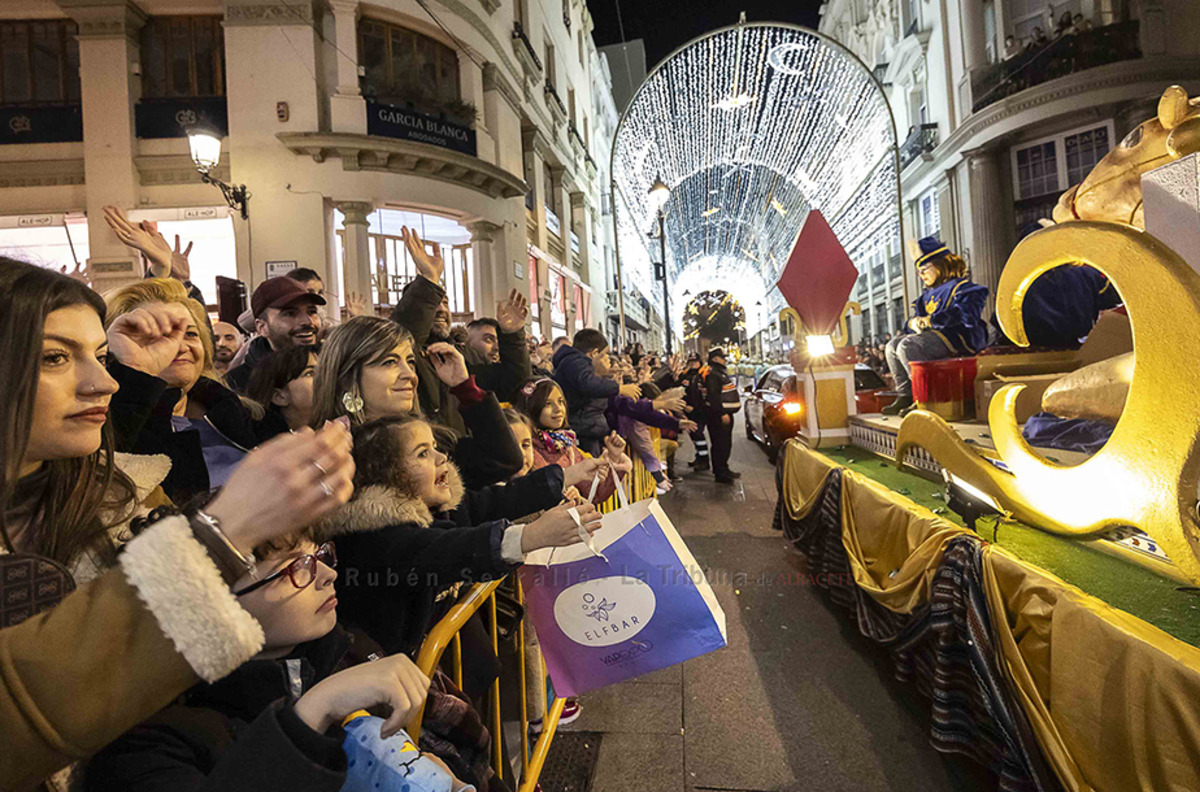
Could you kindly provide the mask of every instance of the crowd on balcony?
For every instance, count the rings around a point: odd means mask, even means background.
[[[1064,12],[1052,25],[1033,27],[1029,34],[1020,38],[1011,35],[1006,37],[1000,62],[974,76],[973,83],[976,110],[1035,85],[1082,70],[1123,60],[1140,57],[1137,22],[1121,22],[1098,27],[1092,21],[1077,13]]]
[[[707,362],[612,351],[602,332],[587,328],[544,345],[526,336],[530,306],[515,289],[491,315],[454,327],[445,295],[441,250],[405,227],[403,240],[419,272],[388,316],[353,298],[341,322],[331,319],[320,274],[304,269],[260,282],[239,321],[213,321],[190,280],[186,246],[170,246],[151,222],[133,223],[114,207],[105,214],[117,237],[145,257],[145,277],[102,296],[90,287],[86,270],[63,274],[12,258],[0,258],[0,372],[5,388],[0,579],[37,581],[0,601],[0,718],[6,726],[0,789],[79,788],[91,790],[274,789],[504,790],[488,766],[494,740],[481,717],[493,679],[513,680],[517,666],[497,656],[479,623],[462,631],[462,689],[440,671],[426,677],[413,662],[428,633],[471,582],[508,575],[539,548],[570,546],[602,525],[597,503],[628,481],[638,459],[664,493],[678,482],[673,453],[685,433],[706,451],[703,422],[728,438],[723,356],[716,350]],[[408,758],[391,783],[342,749],[349,735]],[[736,477],[720,454],[721,439],[714,438],[717,480]],[[404,727],[424,705],[421,740],[410,741]],[[578,703],[568,702],[560,723],[578,715]]]

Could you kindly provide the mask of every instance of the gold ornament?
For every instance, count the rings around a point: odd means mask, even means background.
[[[1063,264],[1086,263],[1105,273],[1123,297],[1133,329],[1135,365],[1125,408],[1108,442],[1094,455],[1077,466],[1056,465],[1039,456],[1023,438],[1015,417],[1016,400],[1024,385],[1007,385],[994,395],[987,419],[997,452],[1012,473],[1000,471],[973,450],[939,416],[919,409],[903,419],[897,441],[897,465],[911,446],[924,446],[946,470],[988,495],[1019,519],[1057,533],[1085,536],[1122,524],[1139,528],[1156,540],[1183,575],[1200,584],[1200,527],[1196,518],[1197,486],[1200,476],[1200,391],[1186,364],[1200,356],[1200,275],[1163,243],[1132,226],[1117,223],[1076,221],[1035,232],[1020,243],[1008,261],[998,285],[997,317],[1006,334],[1019,346],[1029,346],[1022,318],[1022,302],[1031,284],[1046,271]]]
[[[1093,168],[1083,182],[1072,187],[1063,194],[1053,212],[1053,219],[1057,223],[1079,220],[1109,220],[1129,223],[1144,229],[1141,176],[1148,171],[1200,150],[1200,98],[1190,99],[1182,87],[1174,84],[1165,90],[1159,102],[1156,116],[1137,126]]]

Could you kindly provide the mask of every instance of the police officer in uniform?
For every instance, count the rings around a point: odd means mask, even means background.
[[[728,465],[732,444],[734,414],[740,409],[741,401],[735,384],[727,374],[725,351],[715,347],[708,354],[709,371],[705,381],[708,411],[707,422],[711,447],[711,463],[715,481],[724,484],[732,484],[741,474],[731,470]]]

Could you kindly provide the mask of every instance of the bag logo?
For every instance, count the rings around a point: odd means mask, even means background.
[[[594,647],[610,646],[632,639],[645,628],[653,616],[657,605],[654,590],[646,583],[635,578],[620,576],[613,576],[580,582],[569,587],[559,594],[554,603],[554,614],[557,625],[569,639],[578,644]]]
[[[609,611],[616,609],[617,602],[609,603],[606,599],[602,599],[599,605],[592,605],[595,601],[595,596],[591,594],[585,594],[583,598],[584,605],[582,609],[588,617],[593,617],[599,622],[605,622],[609,621]]]

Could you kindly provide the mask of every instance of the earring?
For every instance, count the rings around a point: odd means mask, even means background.
[[[360,412],[364,409],[364,403],[360,395],[352,391],[348,391],[343,395],[342,400],[343,405],[347,412],[352,414]]]

